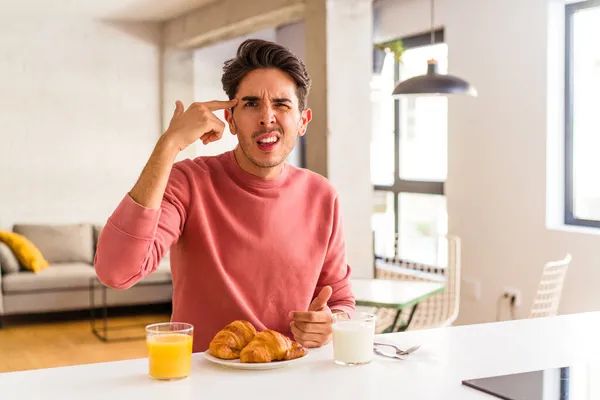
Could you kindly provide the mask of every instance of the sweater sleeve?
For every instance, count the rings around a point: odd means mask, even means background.
[[[155,271],[161,260],[173,244],[177,241],[183,230],[190,199],[190,186],[188,178],[176,163],[172,169],[161,205],[158,210],[147,208],[135,202],[129,193],[123,198],[108,220],[99,237],[94,263],[95,269],[99,280],[107,286],[117,289],[125,289],[129,288],[148,275]]]
[[[340,310],[352,315],[355,308],[355,298],[352,292],[350,280],[351,268],[346,261],[345,242],[339,206],[338,196],[334,201],[332,233],[328,244],[326,254],[313,299],[318,295],[322,288],[328,285],[332,287],[332,294],[328,302],[329,308],[333,310]]]

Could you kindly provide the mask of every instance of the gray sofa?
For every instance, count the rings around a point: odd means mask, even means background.
[[[4,317],[11,315],[90,309],[91,282],[95,282],[94,295],[96,307],[101,306],[103,285],[97,281],[93,263],[97,240],[102,227],[92,224],[83,223],[66,225],[46,225],[18,224],[13,226],[13,231],[25,236],[38,247],[45,258],[51,265],[37,274],[23,269],[8,246],[0,241],[0,328]],[[171,301],[172,295],[171,277],[169,259],[165,257],[156,271],[128,290],[116,290],[108,289],[106,295],[106,305],[110,307],[165,303]]]

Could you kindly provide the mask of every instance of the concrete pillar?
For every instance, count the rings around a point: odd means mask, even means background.
[[[371,118],[370,85],[372,70],[372,0],[307,0],[305,14],[306,63],[313,81],[309,102],[309,106],[313,111],[313,119],[309,126],[306,139],[306,159],[308,168],[327,177],[337,190],[340,196],[341,209],[346,237],[348,261],[357,277],[371,277],[373,273],[373,259],[371,217],[372,211],[372,186],[370,178],[370,150]]]
[[[276,42],[287,47],[302,60],[305,60],[306,51],[305,50],[305,25],[303,21],[300,21],[292,23],[278,26],[275,31],[276,37]],[[303,153],[301,149],[304,138],[298,138],[295,147],[288,157],[287,162],[296,166],[301,166],[303,161]]]

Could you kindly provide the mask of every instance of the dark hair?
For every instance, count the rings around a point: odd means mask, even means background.
[[[301,112],[307,106],[307,99],[311,83],[311,79],[303,62],[287,48],[279,44],[263,40],[255,39],[249,39],[241,43],[234,58],[228,60],[224,63],[222,81],[223,88],[229,99],[233,99],[237,94],[239,85],[244,76],[249,72],[256,69],[265,68],[277,68],[288,74],[296,82],[296,92],[299,102],[299,108]]]

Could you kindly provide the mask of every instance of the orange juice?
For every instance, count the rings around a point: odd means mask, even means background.
[[[156,379],[175,379],[187,377],[190,374],[193,337],[187,334],[173,333],[164,333],[147,337],[147,344],[149,364],[149,372],[150,376]]]

